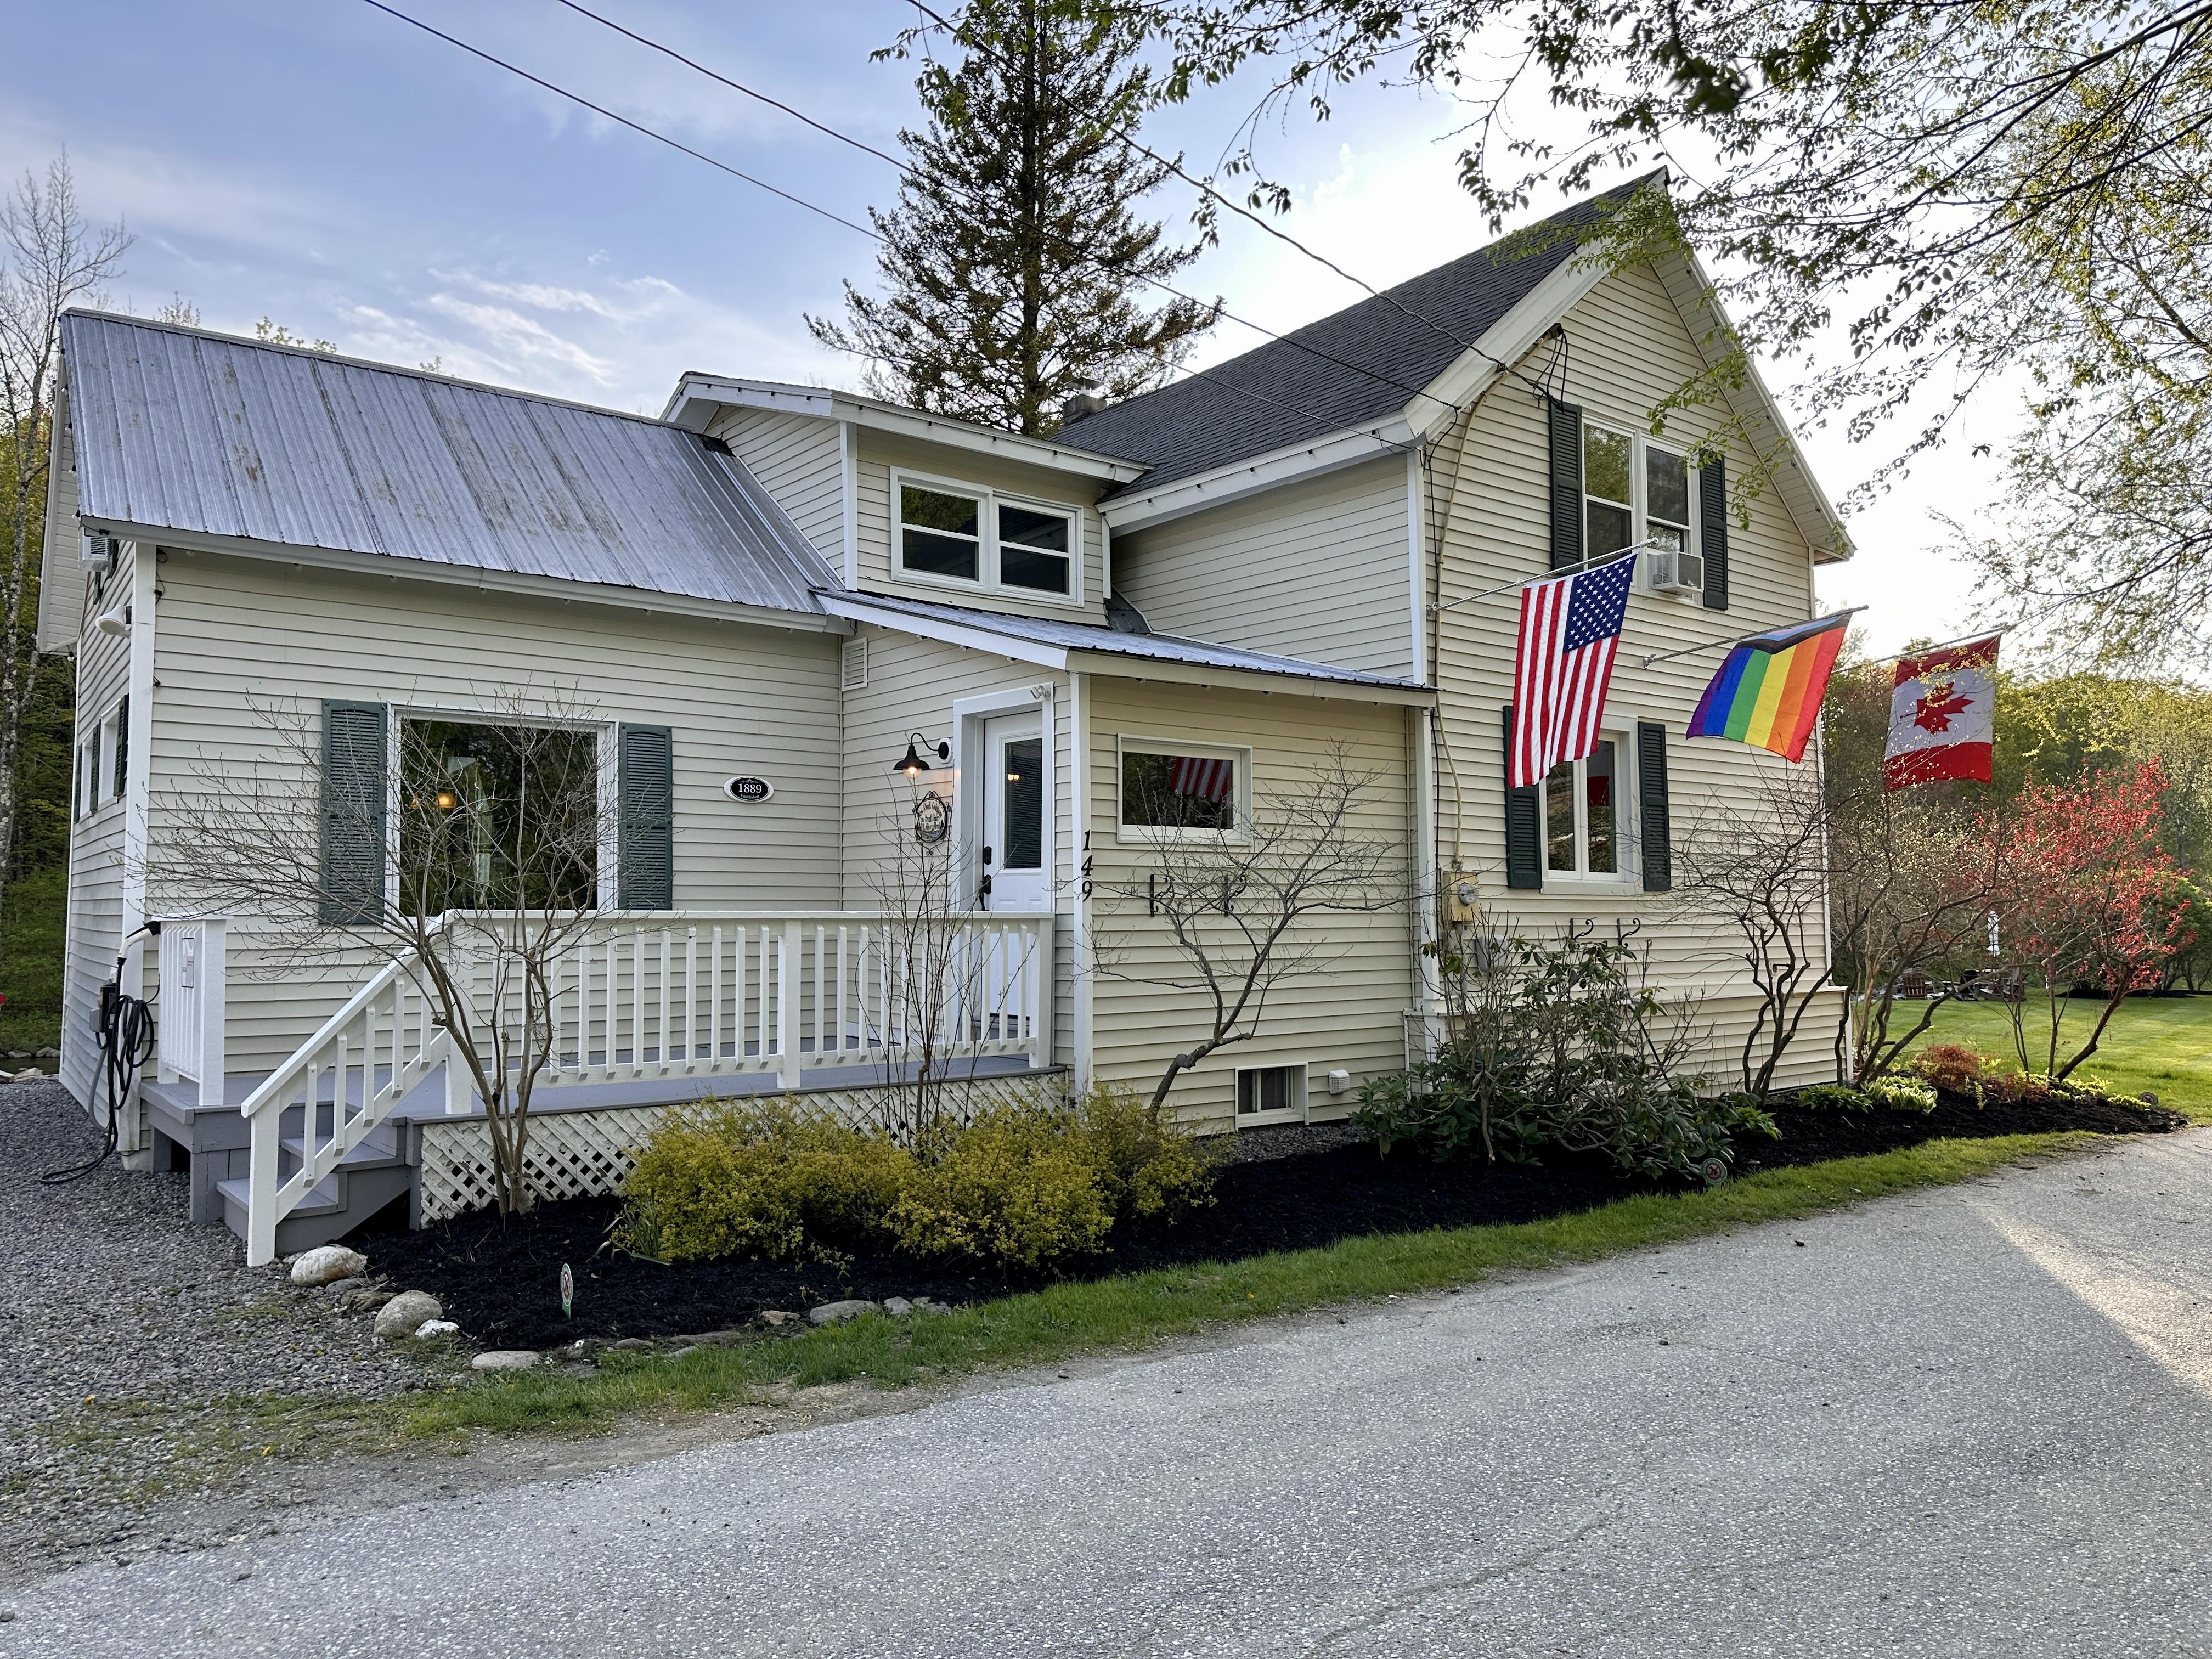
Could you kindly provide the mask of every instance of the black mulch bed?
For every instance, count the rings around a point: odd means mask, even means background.
[[[768,1309],[797,1310],[846,1297],[927,1297],[957,1304],[1039,1287],[1054,1275],[966,1273],[896,1254],[859,1255],[846,1267],[740,1260],[665,1266],[599,1252],[617,1202],[592,1198],[547,1205],[520,1220],[479,1212],[421,1231],[364,1240],[374,1272],[394,1286],[427,1290],[473,1342],[486,1347],[547,1347],[579,1338],[663,1337],[737,1327]],[[1601,1206],[1640,1188],[1608,1165],[1589,1158],[1559,1158],[1541,1167],[1443,1165],[1404,1152],[1378,1159],[1370,1144],[1352,1144],[1281,1157],[1243,1158],[1219,1170],[1214,1204],[1170,1224],[1139,1224],[1116,1231],[1112,1253],[1070,1267],[1057,1277],[1078,1278],[1322,1246],[1349,1237],[1474,1224],[1522,1222]],[[1947,1095],[1933,1115],[1778,1110],[1783,1139],[1739,1145],[1740,1172],[1891,1151],[1936,1137],[1977,1138],[2077,1128],[2111,1133],[2166,1132],[2187,1121],[2180,1113],[2098,1101],[1985,1106]],[[562,1318],[556,1285],[564,1261],[575,1269],[574,1318]]]

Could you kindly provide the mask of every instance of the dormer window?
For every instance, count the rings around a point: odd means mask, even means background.
[[[1005,497],[990,489],[902,477],[894,480],[898,516],[895,536],[900,574],[919,580],[1068,599],[1076,597],[1076,560],[1080,545],[1074,508]]]

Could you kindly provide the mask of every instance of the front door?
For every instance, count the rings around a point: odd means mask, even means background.
[[[982,907],[995,911],[1043,911],[1051,908],[1044,854],[1044,830],[1047,805],[1042,714],[1034,711],[989,719],[983,726],[984,790],[979,855]]]

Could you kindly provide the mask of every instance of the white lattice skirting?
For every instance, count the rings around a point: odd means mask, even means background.
[[[635,1166],[635,1151],[669,1114],[698,1105],[698,1102],[532,1112],[529,1121],[526,1161],[532,1192],[539,1201],[617,1194]],[[495,1197],[489,1128],[482,1116],[420,1121],[419,1220],[423,1225],[495,1204]],[[967,1118],[986,1105],[1030,1097],[1039,1086],[1065,1086],[1062,1075],[1013,1074],[945,1082],[948,1109]],[[880,1089],[811,1090],[797,1097],[805,1108],[854,1121],[871,1121],[878,1115]]]

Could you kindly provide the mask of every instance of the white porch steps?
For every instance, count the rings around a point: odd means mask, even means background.
[[[276,1249],[284,1255],[345,1237],[386,1206],[410,1194],[414,1174],[400,1147],[402,1124],[388,1123],[370,1133],[277,1224]],[[251,1200],[249,1178],[241,1176],[216,1182],[225,1224],[242,1239],[246,1238]],[[301,1135],[283,1136],[280,1143],[287,1174],[297,1169],[305,1154]]]

